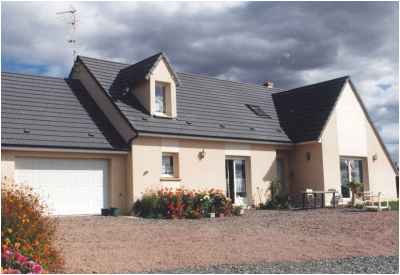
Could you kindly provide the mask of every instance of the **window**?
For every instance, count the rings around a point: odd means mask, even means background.
[[[177,153],[162,153],[162,169],[161,173],[162,177],[169,177],[178,178],[178,171],[177,167],[178,163],[178,157]]]
[[[155,110],[157,113],[161,113],[165,114],[166,112],[166,100],[167,84],[156,82],[155,89]]]
[[[258,116],[260,117],[269,118],[271,119],[271,116],[266,113],[265,112],[260,106],[256,105],[254,105],[246,104],[246,106]]]
[[[340,159],[341,179],[341,192],[343,197],[346,198],[350,198],[350,189],[349,184],[352,180],[353,181],[363,182],[363,173],[362,160],[358,159],[351,159],[342,158]]]

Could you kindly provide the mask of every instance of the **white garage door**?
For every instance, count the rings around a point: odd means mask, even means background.
[[[100,214],[102,208],[107,206],[107,201],[108,162],[104,160],[61,159],[23,158],[16,158],[16,173],[15,178],[17,183],[24,183],[30,185],[47,203],[52,214],[60,215],[81,214]]]

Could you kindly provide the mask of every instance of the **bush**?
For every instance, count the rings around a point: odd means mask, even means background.
[[[197,192],[184,189],[174,189],[163,188],[157,191],[149,191],[144,194],[142,198],[134,203],[133,212],[135,215],[147,218],[184,218],[195,219],[203,217],[208,217],[211,212],[215,212],[217,216],[227,216],[231,215],[232,205],[230,199],[225,196],[222,191],[211,189],[208,191]]]
[[[242,215],[242,206],[234,206],[232,211],[233,215],[238,216]]]
[[[390,208],[391,210],[398,211],[399,209],[399,201],[397,200],[393,200],[389,201]]]
[[[287,209],[289,206],[288,199],[288,195],[283,193],[282,190],[280,182],[278,179],[274,179],[271,183],[269,187],[270,195],[271,193],[271,198],[266,201],[267,202],[263,204],[261,203],[260,205],[260,209]]]
[[[50,272],[55,272],[60,270],[63,264],[62,258],[58,251],[54,248],[54,239],[56,227],[56,220],[49,217],[46,206],[32,190],[28,187],[20,185],[4,180],[2,181],[1,198],[1,225],[2,247],[2,253],[10,253],[15,256],[20,255],[23,257],[27,257],[26,261],[31,261],[40,265],[46,270]],[[13,258],[8,261],[2,261],[2,268],[6,268],[5,263],[13,265]],[[19,260],[24,259],[18,256]]]

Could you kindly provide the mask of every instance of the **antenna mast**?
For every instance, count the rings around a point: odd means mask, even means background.
[[[76,42],[76,37],[75,39],[76,34],[77,22],[77,10],[71,5],[69,10],[58,12],[56,13],[57,15],[70,14],[71,18],[71,20],[67,22],[72,27],[70,39],[67,40],[68,43],[72,45],[73,56],[73,60],[75,61],[77,53]]]

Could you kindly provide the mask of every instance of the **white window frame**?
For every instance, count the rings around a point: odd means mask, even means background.
[[[156,81],[155,84],[155,114],[163,116],[167,116],[168,112],[167,108],[168,104],[167,103],[167,94],[169,89],[168,85],[170,84],[164,82]],[[157,93],[158,87],[162,87],[163,93],[163,111],[158,110],[158,97]]]
[[[179,161],[177,153],[164,152],[162,153],[161,162],[161,177],[164,178],[178,178],[178,166],[177,166]],[[172,161],[172,174],[165,174],[164,171],[164,157],[170,157]]]

